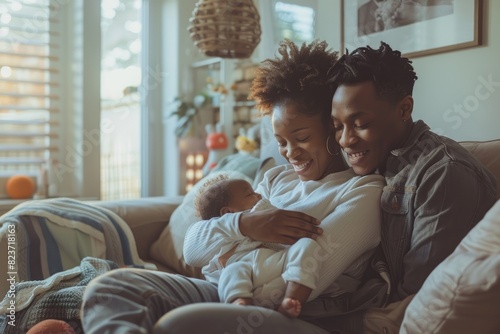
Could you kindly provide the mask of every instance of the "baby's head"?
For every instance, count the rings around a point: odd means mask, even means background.
[[[224,215],[226,213],[231,213],[245,211],[250,209],[261,199],[261,195],[255,193],[250,183],[242,179],[231,179],[226,175],[222,174],[219,176],[208,180],[200,189],[195,200],[195,206],[197,210],[198,216],[205,220]]]

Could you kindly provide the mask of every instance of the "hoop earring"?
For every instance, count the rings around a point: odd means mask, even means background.
[[[327,152],[332,156],[336,156],[340,154],[340,149],[338,152],[334,153],[331,152],[329,147],[330,133],[328,137],[327,136],[326,146]]]

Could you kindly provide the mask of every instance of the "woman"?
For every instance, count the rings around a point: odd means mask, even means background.
[[[358,177],[346,164],[334,139],[330,117],[333,88],[327,84],[327,72],[337,59],[337,53],[328,51],[326,42],[314,42],[299,48],[290,41],[284,41],[279,49],[280,59],[266,61],[257,72],[252,88],[252,95],[262,113],[272,115],[273,130],[281,153],[290,164],[270,169],[256,191],[278,208],[248,213],[234,213],[193,224],[186,236],[184,254],[187,261],[196,266],[206,265],[220,249],[247,237],[256,241],[292,244],[299,240],[304,246],[304,265],[296,270],[294,280],[289,280],[292,274],[283,277],[287,282],[287,294],[302,299],[314,298],[323,293],[341,293],[356,290],[367,263],[367,257],[380,241],[380,211],[379,204],[383,183],[379,175]],[[251,306],[226,305],[218,303],[188,305],[196,303],[219,302],[216,286],[204,281],[170,274],[127,269],[112,272],[95,280],[87,289],[83,309],[83,325],[86,333],[124,332],[131,333],[148,333],[154,327],[160,333],[211,333],[251,331],[257,333],[283,332],[324,333],[322,329],[299,319],[292,319],[272,310]],[[299,287],[306,281],[311,283],[306,291]],[[166,318],[157,323],[158,319],[167,312]],[[315,216],[305,215],[302,211],[312,212]],[[174,311],[170,311],[182,305],[187,305]]]

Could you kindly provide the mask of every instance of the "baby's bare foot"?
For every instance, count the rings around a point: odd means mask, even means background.
[[[281,304],[278,309],[279,312],[289,317],[294,318],[298,317],[301,311],[301,303],[296,299],[295,299],[288,297],[284,298]]]
[[[253,300],[250,298],[237,298],[231,303],[238,305],[253,305]]]

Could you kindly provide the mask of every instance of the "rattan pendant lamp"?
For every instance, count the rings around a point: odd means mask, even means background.
[[[211,57],[232,58],[249,58],[260,41],[261,30],[260,23],[260,16],[252,0],[201,0],[195,5],[188,29],[195,45],[207,56]]]

